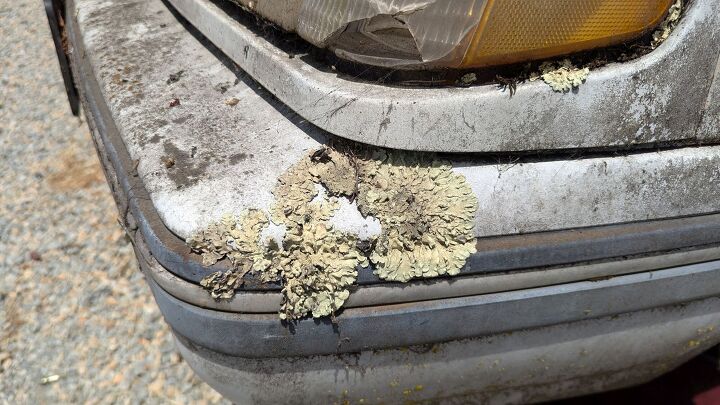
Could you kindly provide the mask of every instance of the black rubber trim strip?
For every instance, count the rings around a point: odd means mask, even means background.
[[[582,282],[507,292],[402,304],[344,309],[333,324],[329,319],[306,318],[291,324],[280,322],[276,314],[240,314],[204,309],[176,299],[157,285],[151,277],[146,277],[156,301],[166,321],[176,333],[201,346],[229,355],[252,358],[320,355],[429,344],[573,322],[686,303],[720,295],[720,260],[650,272],[634,274],[596,282]]]
[[[44,0],[44,5],[61,72],[71,111],[74,116],[79,116],[79,100],[78,91],[72,76],[70,67],[62,36],[64,28],[61,25],[61,21],[65,21],[64,5],[62,0]]]
[[[616,259],[634,255],[660,254],[675,250],[720,244],[720,213],[698,216],[521,235],[482,238],[478,240],[478,251],[468,261],[460,274],[469,275],[530,269]],[[191,254],[184,241],[171,232],[163,223],[154,207],[147,191],[134,169],[134,165],[118,132],[86,54],[74,17],[67,21],[66,28],[74,49],[72,66],[84,104],[94,123],[95,131],[107,154],[122,190],[114,190],[126,199],[126,205],[118,195],[118,205],[125,221],[127,210],[131,211],[152,255],[170,272],[183,279],[197,283],[211,271],[226,269],[226,264],[220,263],[208,269],[202,266],[197,255]],[[368,269],[361,269],[357,283],[361,285],[384,283]],[[279,290],[278,284],[262,284],[250,277],[242,290]],[[68,8],[72,9],[72,0],[68,0]]]

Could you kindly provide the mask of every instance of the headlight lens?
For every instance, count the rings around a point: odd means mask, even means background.
[[[539,1],[517,0],[304,0],[300,8],[296,30],[303,38],[316,45],[331,48],[341,57],[374,65],[393,67],[484,67],[545,58],[619,43],[635,38],[660,23],[672,0],[543,0]]]

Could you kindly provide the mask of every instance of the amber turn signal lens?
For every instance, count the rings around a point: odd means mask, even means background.
[[[537,1],[517,0],[488,0],[481,19],[466,51],[461,67],[478,67],[500,65],[547,58],[594,48],[618,44],[636,37],[658,25],[670,7],[671,0],[541,0]]]

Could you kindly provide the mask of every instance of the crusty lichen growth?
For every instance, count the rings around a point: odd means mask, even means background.
[[[349,288],[357,279],[357,265],[367,266],[367,260],[357,248],[356,238],[351,235],[328,229],[326,221],[311,220],[293,229],[288,235],[285,254],[279,255],[277,265],[281,270],[284,298],[280,315],[282,319],[297,319],[311,313],[314,318],[331,315],[338,310],[349,296]]]
[[[323,148],[308,155],[280,177],[273,193],[277,201],[270,209],[270,218],[274,224],[283,226],[286,231],[281,244],[261,241],[261,234],[270,221],[263,212],[254,210],[239,218],[227,216],[187,240],[194,251],[203,254],[203,263],[209,265],[226,256],[236,268],[232,273],[215,273],[203,280],[202,285],[209,289],[215,298],[229,298],[241,284],[239,280],[246,271],[253,271],[263,282],[278,281],[282,284],[283,301],[279,316],[283,319],[298,319],[310,314],[315,318],[334,314],[350,296],[349,288],[356,282],[358,266],[367,267],[372,260],[376,267],[375,273],[382,279],[405,282],[414,278],[457,274],[475,248],[474,236],[472,232],[477,201],[464,177],[452,171],[449,164],[427,155],[376,150],[363,152],[358,155],[350,151]],[[358,208],[363,215],[377,217],[383,231],[376,241],[362,241],[354,234],[333,229],[330,220],[339,207],[341,197],[356,199]]]
[[[341,190],[346,190],[337,168],[327,157],[315,153],[303,159],[281,176],[273,192],[277,201],[271,211],[273,222],[285,226],[287,230],[283,245],[268,249],[270,261],[261,272],[261,280],[280,280],[283,285],[283,302],[280,313],[281,319],[298,319],[310,313],[315,317],[331,315],[341,307],[349,295],[349,288],[357,278],[357,266],[367,261],[356,247],[358,238],[352,234],[335,231],[327,222],[340,205],[337,198],[318,193],[318,184],[325,184]]]
[[[545,62],[540,65],[540,73],[531,74],[530,81],[541,79],[555,91],[565,93],[579,86],[584,83],[589,75],[590,71],[589,67],[577,68],[568,58],[558,62]]]
[[[202,265],[209,266],[214,264],[219,260],[226,258],[231,262],[233,268],[225,272],[220,271],[212,273],[201,280],[200,285],[210,291],[212,297],[216,299],[229,299],[233,297],[236,289],[243,285],[243,276],[249,271],[262,269],[267,266],[268,261],[265,255],[265,249],[261,245],[260,234],[268,222],[267,218],[264,213],[258,210],[251,210],[239,217],[232,215],[224,215],[220,221],[210,224],[207,228],[192,235],[186,241],[193,251],[202,255]]]
[[[337,198],[317,193],[317,183],[331,180],[327,176],[322,174],[323,170],[315,170],[316,161],[311,156],[304,159],[285,174],[278,183],[274,193],[278,202],[274,211],[273,220],[287,227],[283,246],[278,248],[265,272],[270,277],[275,277],[282,280],[284,298],[280,315],[282,319],[297,319],[311,313],[313,317],[329,316],[338,310],[349,296],[349,288],[357,278],[357,265],[367,266],[367,260],[357,248],[357,236],[337,231],[330,226],[328,221],[339,206]]]
[[[223,216],[220,221],[212,223],[205,229],[191,235],[186,241],[193,252],[201,254],[203,266],[210,266],[224,258],[228,258],[234,267],[239,267],[243,261],[257,261],[263,254],[263,249],[260,245],[260,232],[269,223],[264,213],[258,210],[251,210],[240,217],[228,214]]]
[[[369,258],[376,266],[375,273],[382,279],[405,282],[415,278],[458,274],[468,257],[475,252],[475,241],[473,233],[474,216],[477,206],[477,200],[464,177],[454,173],[448,163],[412,153],[388,153],[381,151],[359,165],[361,174],[358,197],[358,206],[363,215],[372,215],[378,218],[383,229]]]
[[[201,280],[200,285],[209,291],[212,297],[217,300],[224,299],[231,299],[235,294],[235,290],[241,287],[243,283],[243,278],[249,269],[247,268],[243,270],[237,269],[231,269],[224,272],[220,271],[215,272],[207,276]]]
[[[436,160],[433,156],[403,152],[369,151],[357,156],[347,151],[325,150],[314,155],[317,162],[309,172],[334,195],[356,196],[358,207],[363,215],[376,217],[382,225],[383,232],[375,243],[369,258],[377,267],[375,273],[383,279],[405,282],[413,278],[428,277],[457,274],[467,259],[475,250],[473,227],[477,201],[464,177],[452,172],[449,163]]]
[[[312,163],[309,158],[304,158],[298,163],[279,178],[278,182],[273,191],[276,201],[271,210],[271,216],[273,221],[277,224],[282,224],[289,220],[294,221],[300,221],[308,212],[310,208],[307,204],[319,193],[315,183],[309,173]]]
[[[677,0],[670,8],[665,19],[657,29],[653,32],[651,46],[654,50],[656,48],[667,39],[678,23],[683,9],[683,0]]]
[[[315,181],[324,185],[331,194],[338,196],[344,196],[348,197],[353,196],[357,193],[357,184],[359,180],[357,170],[357,160],[355,156],[350,156],[348,152],[342,153],[334,149],[323,148],[311,155],[311,159],[314,163],[308,171]]]

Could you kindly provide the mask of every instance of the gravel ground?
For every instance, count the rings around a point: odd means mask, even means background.
[[[0,351],[0,403],[189,403],[219,403],[223,399],[195,376],[176,352],[168,329],[136,264],[131,247],[116,221],[117,211],[99,165],[85,122],[70,114],[41,0],[0,0],[0,170]]]

